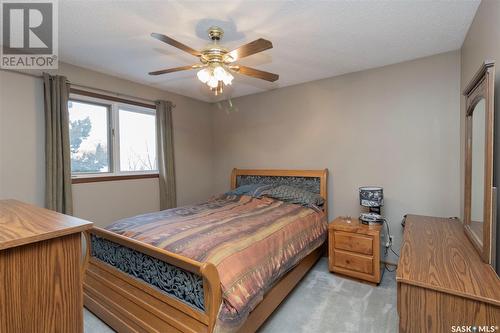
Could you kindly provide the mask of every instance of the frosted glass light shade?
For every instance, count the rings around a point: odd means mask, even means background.
[[[223,81],[226,76],[226,72],[224,68],[222,66],[218,66],[214,68],[213,74],[218,81]]]
[[[197,76],[200,81],[207,84],[211,88],[217,88],[221,81],[224,85],[231,85],[233,79],[234,79],[233,75],[226,69],[221,65],[211,65],[208,67],[204,68],[197,72]]]
[[[210,72],[207,68],[201,69],[203,70],[198,71],[197,76],[200,81],[204,83],[207,83],[211,77]]]
[[[218,85],[218,81],[213,75],[208,81],[207,83],[209,87],[214,88],[216,88]]]

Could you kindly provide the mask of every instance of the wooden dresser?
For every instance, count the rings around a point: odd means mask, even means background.
[[[380,283],[383,267],[380,263],[382,250],[381,245],[382,225],[367,225],[363,224],[356,218],[350,219],[338,218],[329,224],[329,237],[328,241],[329,247],[329,271],[338,273],[374,283]]]
[[[441,218],[407,215],[404,237],[397,272],[397,285],[399,322],[400,332],[453,332],[453,326],[477,327],[476,332],[499,332],[496,326],[500,326],[500,281],[493,269],[482,261],[475,249],[466,236],[461,222],[457,220]],[[489,330],[483,330],[478,326],[488,327]]]
[[[13,200],[0,200],[0,333],[64,333],[68,332],[77,333],[83,332],[82,260],[82,249],[81,232],[91,227],[92,223]]]

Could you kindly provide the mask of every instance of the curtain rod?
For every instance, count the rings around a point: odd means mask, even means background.
[[[143,98],[129,95],[112,91],[104,89],[92,87],[75,83],[72,83],[70,80],[70,85],[73,87],[82,88],[80,89],[97,91],[106,94],[114,95],[117,97],[128,98],[143,101],[155,105],[155,101],[148,99]]]
[[[141,100],[150,103],[155,104],[156,101],[144,98],[134,96],[120,93],[104,89],[92,87],[75,83],[72,83],[72,82],[68,80],[71,86],[78,87],[84,89],[90,90],[97,91],[107,94],[115,95],[118,97],[128,98],[132,99]],[[14,70],[4,69],[0,69],[0,71],[3,71],[18,74],[32,77],[41,79],[44,76],[40,74],[36,74],[25,72]],[[172,103],[172,107],[175,107],[175,104]]]

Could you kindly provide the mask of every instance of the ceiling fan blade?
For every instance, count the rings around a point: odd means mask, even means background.
[[[201,67],[198,65],[186,65],[188,66],[184,66],[173,68],[149,72],[149,75],[159,75],[174,72],[186,70],[195,69]]]
[[[234,66],[230,68],[241,74],[261,79],[268,81],[273,82],[279,79],[279,75],[277,74],[272,73],[263,71],[248,67],[244,66]]]
[[[272,48],[273,46],[271,42],[265,39],[260,38],[254,41],[244,45],[228,53],[230,57],[231,57],[233,61],[261,52],[268,49]]]
[[[188,53],[189,53],[197,57],[198,57],[202,56],[200,52],[173,39],[165,35],[157,33],[152,33],[151,35],[152,37],[168,44]]]

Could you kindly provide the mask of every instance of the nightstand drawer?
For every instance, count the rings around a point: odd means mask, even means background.
[[[334,231],[334,248],[344,250],[370,255],[374,254],[373,253],[373,238],[370,236],[361,235],[357,234],[344,232],[340,231]]]
[[[336,266],[351,270],[351,271],[355,271],[368,274],[373,274],[373,258],[353,253],[343,252],[345,251],[334,250],[334,266]]]

